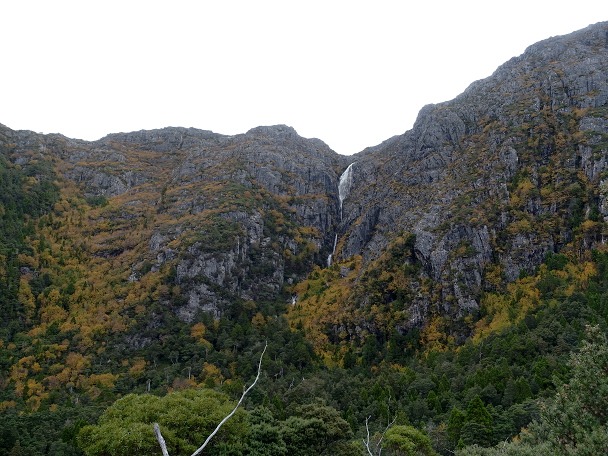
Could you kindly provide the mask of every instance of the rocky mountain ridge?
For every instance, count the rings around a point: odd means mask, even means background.
[[[561,201],[556,201],[555,189],[570,186],[586,190],[582,211],[589,215],[597,206],[602,218],[606,220],[603,173],[606,169],[606,103],[608,99],[608,49],[606,45],[607,23],[600,23],[566,36],[551,38],[529,47],[522,56],[511,59],[488,78],[471,84],[463,94],[451,101],[423,107],[412,130],[356,156],[353,191],[344,208],[345,217],[341,226],[345,234],[342,253],[343,258],[362,252],[366,258],[372,259],[389,246],[398,230],[416,234],[415,252],[426,276],[442,286],[439,301],[423,297],[415,314],[424,315],[434,310],[456,316],[478,309],[480,293],[491,288],[485,276],[489,268],[498,267],[506,281],[513,281],[524,271],[531,272],[541,263],[546,253],[558,251],[575,237],[572,229],[548,229],[540,219],[545,218],[562,227],[575,215],[566,190]],[[518,190],[513,181],[524,173],[531,187],[524,198],[514,201]],[[465,257],[453,254],[466,243],[471,253]],[[545,185],[552,185],[553,192],[542,193]],[[514,228],[519,221],[526,229]],[[446,303],[455,299],[456,306]]]
[[[189,283],[184,292],[188,303],[177,311],[187,321],[198,311],[209,311],[219,317],[221,304],[237,297],[247,300],[263,297],[273,299],[279,294],[286,279],[295,280],[313,265],[311,261],[321,262],[321,255],[326,258],[338,211],[338,173],[348,159],[333,152],[321,140],[301,138],[290,126],[257,127],[242,135],[227,136],[196,129],[175,128],[108,135],[95,143],[73,140],[57,135],[42,136],[29,132],[15,132],[3,127],[3,147],[13,163],[20,166],[42,158],[51,159],[64,177],[80,186],[86,198],[111,200],[111,215],[105,215],[101,208],[100,219],[110,219],[113,226],[109,231],[133,229],[133,220],[145,220],[146,225],[151,217],[164,219],[147,230],[146,238],[137,242],[148,247],[114,245],[111,239],[102,241],[95,248],[111,262],[133,249],[142,252],[130,266],[129,280],[139,280],[138,267],[144,262],[152,262],[151,271],[157,271],[169,261],[175,267],[177,284]],[[286,255],[293,255],[295,262],[308,264],[305,268],[299,264],[286,271]],[[209,287],[220,287],[225,296],[221,300]],[[257,268],[258,273],[251,273],[250,267]],[[206,230],[212,230],[212,241]]]
[[[412,130],[351,157],[339,156],[320,140],[301,138],[293,128],[281,125],[255,128],[242,135],[228,136],[190,127],[112,134],[94,142],[0,128],[0,148],[13,166],[24,166],[35,160],[49,160],[66,182],[73,182],[94,207],[78,234],[88,240],[82,243],[85,254],[109,263],[127,287],[151,274],[161,274],[172,291],[158,298],[185,321],[192,321],[199,312],[209,312],[219,319],[234,300],[294,303],[323,302],[323,294],[306,296],[295,286],[315,270],[327,267],[329,255],[351,288],[337,301],[343,309],[358,309],[348,321],[329,322],[323,331],[346,331],[353,337],[364,329],[374,332],[382,326],[365,309],[379,302],[393,316],[389,323],[404,332],[427,325],[432,315],[441,314],[457,320],[480,311],[482,295],[535,270],[547,254],[576,244],[587,249],[601,241],[608,211],[606,183],[608,140],[608,23],[602,22],[575,33],[539,42],[497,69],[491,77],[473,83],[455,100],[423,107]],[[386,289],[372,293],[369,287],[384,274],[399,281],[408,301],[404,309],[394,312],[395,294]],[[386,269],[386,256],[403,242],[410,247],[398,259],[401,272]],[[352,182],[347,198],[340,202],[338,181],[350,164]],[[361,255],[361,263],[351,261]]]

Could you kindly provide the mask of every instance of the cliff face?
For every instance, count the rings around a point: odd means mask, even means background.
[[[505,63],[491,77],[474,83],[460,96],[449,102],[426,106],[421,110],[413,129],[374,148],[367,149],[355,157],[353,190],[345,204],[340,231],[344,236],[340,254],[345,258],[362,252],[367,262],[379,257],[400,231],[415,234],[415,254],[422,267],[421,278],[428,277],[441,289],[435,297],[424,293],[415,299],[409,313],[416,316],[408,324],[422,324],[431,310],[457,317],[478,309],[480,292],[495,288],[495,279],[488,280],[488,273],[512,281],[539,265],[548,251],[557,252],[578,235],[586,248],[599,241],[597,223],[606,221],[605,183],[608,82],[608,23],[600,23],[569,35],[546,40],[529,47],[524,54]]]
[[[180,287],[183,299],[178,300],[176,313],[187,322],[199,311],[210,312],[219,318],[228,303],[235,300],[275,300],[285,281],[300,280],[316,263],[323,264],[329,252],[338,215],[338,174],[348,160],[331,151],[321,140],[301,138],[290,126],[257,127],[242,135],[226,136],[195,129],[175,128],[110,135],[96,142],[75,141],[58,135],[43,136],[28,132],[15,132],[3,128],[3,147],[14,163],[23,165],[43,157],[52,159],[62,175],[79,186],[88,200],[110,202],[90,214],[90,228],[79,234],[91,238],[88,254],[102,257],[123,269],[130,282],[140,280],[143,274],[171,267],[173,284]],[[117,231],[128,237],[132,231],[138,231],[139,239],[127,243],[118,239]],[[110,224],[104,228],[97,227],[105,221]]]
[[[124,289],[146,281],[147,274],[159,274],[166,289],[154,298],[170,307],[182,319],[189,322],[201,311],[220,317],[233,301],[296,301],[304,305],[309,299],[297,286],[317,266],[319,270],[337,260],[341,278],[350,280],[349,291],[336,298],[342,309],[358,309],[338,323],[327,313],[325,324],[337,331],[348,327],[351,334],[365,327],[372,331],[381,324],[366,309],[378,302],[391,317],[390,323],[404,331],[425,325],[431,315],[440,314],[459,319],[478,312],[482,292],[499,289],[507,282],[533,271],[548,253],[568,247],[586,250],[602,241],[608,213],[606,182],[608,142],[608,23],[600,23],[583,30],[537,43],[496,70],[491,77],[474,83],[455,100],[422,108],[413,129],[351,157],[339,156],[320,140],[303,138],[287,126],[257,127],[242,135],[228,136],[189,127],[113,134],[95,142],[0,128],[0,144],[7,159],[19,167],[42,158],[52,160],[67,189],[73,183],[93,207],[76,233],[83,256],[107,263],[118,276]],[[340,177],[351,163],[348,185],[339,188]],[[313,312],[326,312],[321,304]],[[360,264],[351,260],[363,256]]]

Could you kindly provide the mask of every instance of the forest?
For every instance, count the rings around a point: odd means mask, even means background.
[[[0,456],[243,455],[330,455],[334,456],[608,454],[608,246],[608,53],[605,22],[536,44],[451,101],[423,107],[413,129],[350,157],[340,156],[320,140],[303,138],[287,125],[258,127],[238,136],[180,127],[116,134],[92,142],[0,128]]]
[[[2,160],[2,281],[1,306],[6,324],[0,329],[3,387],[0,396],[0,455],[83,455],[161,454],[151,424],[160,422],[172,455],[190,454],[231,409],[255,374],[258,357],[267,342],[259,381],[237,413],[213,439],[204,454],[230,455],[283,454],[421,454],[529,454],[545,447],[554,454],[595,454],[606,449],[606,418],[600,392],[608,387],[605,330],[608,313],[608,251],[597,249],[580,253],[575,244],[558,254],[549,253],[533,275],[525,274],[502,290],[488,293],[475,323],[476,336],[462,339],[449,335],[456,322],[437,315],[430,328],[401,335],[398,331],[383,332],[320,352],[309,340],[299,314],[286,314],[285,294],[272,301],[254,303],[236,299],[218,320],[203,312],[187,324],[151,297],[146,298],[151,312],[133,311],[126,333],[153,341],[144,345],[116,343],[111,325],[120,325],[120,314],[108,326],[89,318],[88,323],[74,324],[80,318],[73,303],[76,294],[93,297],[96,283],[82,279],[78,246],[68,243],[61,230],[105,202],[88,200],[59,187],[50,164],[41,162],[19,169]],[[416,265],[398,260],[411,254],[412,237],[405,236],[392,251],[392,261],[382,269],[409,272]],[[310,272],[308,282],[336,280],[335,266]],[[152,286],[170,289],[173,273],[169,270]],[[43,264],[48,272],[36,276],[31,270]],[[61,317],[72,308],[73,318],[60,324]],[[379,288],[372,278],[365,285]]]

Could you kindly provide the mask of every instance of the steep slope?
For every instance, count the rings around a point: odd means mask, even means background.
[[[97,142],[89,143],[56,136],[45,137],[27,132],[12,132],[5,128],[5,147],[14,164],[22,166],[41,155],[54,160],[59,172],[82,189],[89,203],[104,206],[87,214],[89,226],[76,234],[89,240],[82,245],[88,256],[105,259],[116,272],[119,267],[123,280],[137,281],[146,273],[168,268],[173,275],[171,282],[181,287],[182,303],[177,312],[189,322],[197,311],[208,311],[219,317],[223,307],[236,298],[247,300],[275,300],[285,280],[297,280],[309,271],[315,261],[322,265],[327,255],[338,213],[338,174],[347,159],[332,152],[322,141],[301,139],[291,127],[256,127],[243,135],[229,137],[202,130],[178,128],[110,135]]]
[[[338,156],[319,140],[301,138],[289,126],[258,127],[234,138],[200,130],[179,128],[111,135],[94,143],[0,127],[0,142],[3,188],[9,193],[1,201],[3,247],[0,253],[3,325],[0,329],[0,410],[15,408],[33,410],[85,398],[105,404],[142,381],[150,389],[170,387],[184,360],[190,360],[188,380],[216,384],[247,370],[251,352],[258,349],[255,343],[245,344],[245,336],[277,340],[273,364],[277,371],[310,367],[314,354],[299,332],[290,331],[281,315],[291,298],[283,288],[304,278],[315,264],[324,265],[331,248],[339,208],[337,175],[347,166],[347,158]],[[169,382],[166,363],[177,371]]]
[[[60,391],[74,400],[84,394],[94,399],[106,392],[173,384],[159,366],[177,370],[194,367],[194,377],[214,384],[249,371],[246,360],[255,347],[242,341],[274,338],[272,375],[284,376],[285,369],[300,370],[312,365],[311,340],[330,362],[340,363],[352,347],[377,347],[405,337],[409,347],[458,344],[480,329],[500,293],[511,293],[508,283],[535,273],[550,252],[585,261],[593,248],[602,248],[608,212],[606,189],[608,138],[608,23],[600,23],[575,33],[537,43],[452,101],[423,108],[413,129],[352,157],[339,156],[319,140],[301,138],[290,126],[257,127],[242,135],[227,136],[196,129],[176,128],[116,134],[91,142],[0,127],[3,172],[18,203],[1,200],[5,228],[0,234],[11,243],[1,253],[4,294],[2,310],[11,320],[1,330],[0,347],[7,347],[1,382],[8,392],[3,407],[12,407],[13,395],[32,410],[53,399],[50,392]],[[534,298],[518,299],[513,321],[536,304]],[[281,316],[287,313],[291,331]]]
[[[347,267],[335,281],[335,289],[343,288],[339,297],[327,290],[328,300],[314,295],[315,302],[291,314],[294,322],[310,319],[311,307],[319,308],[317,300],[328,303],[311,327],[322,327],[327,336],[346,333],[356,340],[365,328],[373,333],[388,332],[396,326],[403,332],[427,326],[435,316],[463,323],[477,316],[486,293],[499,290],[522,275],[533,273],[548,252],[570,251],[579,256],[602,243],[608,211],[605,188],[608,165],[608,22],[602,22],[569,35],[551,38],[530,46],[524,54],[505,63],[489,78],[473,83],[464,93],[452,101],[423,107],[412,130],[354,156],[351,191],[344,203],[336,258],[345,260],[362,254],[363,264],[354,277]],[[342,310],[346,307],[358,310],[358,318]],[[456,332],[466,336],[468,330],[462,327]]]

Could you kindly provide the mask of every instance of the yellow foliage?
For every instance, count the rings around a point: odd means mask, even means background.
[[[588,235],[593,234],[597,234],[601,233],[602,227],[603,225],[599,223],[595,222],[591,220],[586,220],[582,222],[580,226],[583,232],[584,233]]]
[[[30,396],[35,395],[39,395],[44,391],[44,387],[42,384],[31,378],[27,380],[26,385],[28,390],[27,393]]]
[[[324,331],[326,326],[337,321],[352,321],[355,316],[349,302],[352,298],[355,281],[362,264],[362,256],[355,256],[341,263],[334,263],[331,268],[321,269],[316,265],[308,279],[293,286],[291,293],[298,296],[298,300],[295,305],[289,306],[287,317],[292,327],[302,325],[308,339],[313,345],[318,353],[324,356],[327,362],[331,363],[333,350],[330,346],[328,338]],[[343,264],[351,269],[350,273],[344,278],[338,273],[340,264]]]
[[[193,338],[198,341],[198,340],[202,339],[206,332],[206,326],[201,322],[199,322],[192,326],[190,334],[192,338]]]
[[[46,332],[46,326],[48,325],[42,324],[44,325],[37,326],[31,329],[27,334],[28,336],[32,337],[36,337],[42,335]]]
[[[16,363],[11,367],[10,379],[17,380],[23,380],[27,378],[29,372],[29,368],[36,363],[36,358],[33,356],[27,356],[22,358]]]
[[[37,411],[39,408],[43,399],[45,399],[48,397],[48,393],[46,393],[42,396],[40,396],[36,395],[32,396],[26,400],[26,404],[30,410],[35,411]]]
[[[425,350],[436,349],[443,350],[447,349],[446,342],[447,344],[446,333],[444,329],[444,322],[441,316],[436,315],[431,317],[428,323],[421,332],[421,343],[425,348]]]
[[[178,391],[186,389],[196,388],[198,386],[194,378],[195,377],[192,377],[188,379],[184,378],[176,378],[173,382],[171,388],[169,388],[169,391]]]
[[[201,372],[201,376],[203,380],[211,379],[215,380],[218,384],[223,382],[224,377],[221,373],[220,369],[215,366],[215,365],[205,362],[203,368]]]
[[[509,309],[511,302],[511,297],[504,295],[499,295],[491,293],[485,295],[481,303],[491,317],[491,322],[488,324],[486,319],[482,319],[477,322],[475,326],[475,334],[474,339],[476,340],[486,335],[490,332],[499,331],[510,324],[509,315]]]
[[[61,385],[62,384],[66,384],[66,383],[75,381],[77,377],[73,372],[73,370],[69,368],[64,368],[55,376]]]
[[[23,254],[19,254],[18,257],[19,262],[23,265],[29,266],[37,269],[40,266],[39,263],[35,258],[28,255]]]
[[[73,319],[68,319],[60,325],[60,330],[65,333],[69,332],[73,330],[77,330],[81,327],[71,320]]]
[[[118,378],[118,375],[114,375],[109,373],[105,373],[101,374],[94,374],[90,375],[89,380],[90,385],[100,385],[109,388],[113,388],[115,382]]]
[[[62,384],[57,376],[53,375],[52,375],[45,378],[44,381],[49,389],[55,389],[59,388],[63,385]]]
[[[138,357],[133,360],[133,364],[129,370],[129,374],[136,379],[140,378],[143,374],[145,370],[147,362],[142,358]]]
[[[67,318],[68,314],[66,310],[62,308],[55,304],[49,304],[44,306],[41,310],[41,322],[50,324],[54,323],[61,323]]]
[[[510,235],[514,236],[521,233],[530,233],[532,230],[532,226],[529,221],[525,219],[515,221],[507,226],[507,231]]]
[[[90,361],[88,356],[84,357],[81,353],[71,352],[66,356],[66,365],[72,369],[77,372],[81,372],[86,368],[90,367]]]
[[[503,268],[499,265],[491,265],[486,271],[485,278],[489,284],[490,284],[495,288],[499,288],[503,281]]]
[[[259,332],[262,330],[265,325],[265,319],[263,315],[259,312],[258,311],[254,317],[253,317],[251,322],[253,327]]]
[[[17,404],[15,401],[11,400],[9,401],[4,401],[0,402],[0,412],[2,412],[10,408],[14,408],[18,405]]]
[[[15,394],[19,397],[23,397],[24,390],[25,386],[23,382],[19,380],[20,381],[15,381],[14,386],[15,390]]]
[[[31,290],[28,280],[22,276],[20,279],[18,294],[18,300],[23,306],[25,310],[27,318],[30,319],[34,316],[36,309],[35,298]]]

